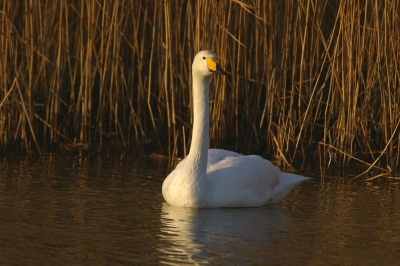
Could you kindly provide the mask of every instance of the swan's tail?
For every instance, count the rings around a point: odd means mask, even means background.
[[[282,201],[283,198],[293,189],[298,185],[303,182],[309,180],[310,180],[310,178],[294,174],[288,173],[281,173],[279,185],[274,189],[274,197],[269,201],[272,203],[276,203]]]

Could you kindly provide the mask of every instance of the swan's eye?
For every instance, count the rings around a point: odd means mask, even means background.
[[[206,59],[204,56],[203,59]]]

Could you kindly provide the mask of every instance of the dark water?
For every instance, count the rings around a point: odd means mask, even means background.
[[[400,199],[399,184],[390,182],[377,185],[353,181],[347,177],[326,176],[322,183],[317,171],[311,171],[312,181],[302,184],[281,203],[258,208],[205,209],[201,210],[172,207],[164,203],[161,193],[162,181],[168,173],[168,160],[149,156],[125,155],[106,153],[99,155],[76,155],[56,153],[39,156],[29,156],[12,154],[2,155],[0,163],[0,265],[120,265],[169,264],[255,265],[259,264],[320,265],[400,265]]]

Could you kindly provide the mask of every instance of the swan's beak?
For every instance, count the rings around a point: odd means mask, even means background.
[[[227,75],[228,73],[226,72],[221,68],[217,62],[217,60],[211,57],[208,57],[206,58],[207,62],[207,66],[209,70],[209,71],[213,72],[217,74]]]
[[[215,73],[217,73],[223,75],[227,75],[228,73],[223,70],[219,65],[220,64],[216,64],[216,69]]]

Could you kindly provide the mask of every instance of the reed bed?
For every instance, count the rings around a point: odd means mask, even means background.
[[[255,149],[287,166],[298,158],[315,160],[325,167],[331,163],[346,164],[359,160],[368,166],[362,175],[371,180],[370,169],[379,169],[379,176],[393,177],[399,173],[400,107],[400,5],[398,0],[342,1],[293,0],[283,1],[241,0],[209,1],[160,1],[128,0],[106,1],[88,0],[36,1],[28,0],[18,1],[4,0],[0,5],[0,146],[7,150],[16,146],[39,151],[48,146],[87,147],[112,143],[121,146],[135,146],[150,145],[163,154],[181,156],[189,151],[192,118],[191,63],[194,56],[201,49],[211,49],[217,52],[222,66],[231,74],[227,77],[214,77],[211,95],[211,114],[210,147],[233,146],[244,154]]]

